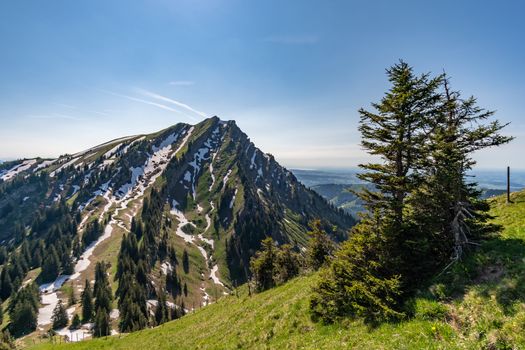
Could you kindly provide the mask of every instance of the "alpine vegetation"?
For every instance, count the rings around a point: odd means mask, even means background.
[[[262,246],[272,250],[269,238],[283,247],[276,255],[280,265],[264,287],[282,283],[298,273],[297,260],[308,242],[308,222],[321,217],[325,225],[336,225],[331,237],[335,241],[343,241],[355,219],[332,205],[299,182],[292,173],[277,163],[273,156],[258,149],[234,122],[212,117],[194,125],[180,123],[154,134],[125,137],[74,154],[52,159],[37,158],[2,163],[0,186],[0,298],[9,301],[9,331],[16,336],[30,334],[45,336],[50,332],[74,341],[117,333],[130,332],[159,325],[215,302],[251,278],[250,260]]]
[[[459,260],[485,236],[497,229],[487,222],[488,204],[479,199],[480,192],[465,176],[475,163],[471,156],[475,151],[508,143],[512,138],[499,133],[506,126],[495,120],[490,120],[494,113],[478,107],[475,97],[462,98],[461,94],[451,88],[449,79],[445,74],[434,76],[428,74],[416,75],[407,63],[401,61],[386,71],[391,87],[380,101],[372,104],[373,111],[361,109],[360,130],[362,137],[361,146],[380,161],[359,165],[363,171],[358,177],[374,185],[375,190],[365,189],[359,194],[367,209],[358,224],[352,229],[348,240],[342,244],[330,266],[324,271],[311,299],[311,311],[313,317],[327,323],[332,323],[343,317],[360,317],[371,323],[407,317],[406,301],[433,278]]]

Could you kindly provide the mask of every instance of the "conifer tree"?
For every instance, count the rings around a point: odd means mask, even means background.
[[[428,74],[415,76],[411,67],[402,61],[386,71],[392,86],[379,103],[372,104],[375,112],[360,109],[361,119],[359,129],[362,135],[362,145],[371,155],[378,156],[382,162],[360,165],[366,171],[358,176],[374,185],[375,190],[365,190],[359,194],[368,211],[353,229],[349,240],[343,244],[328,270],[324,272],[311,300],[311,309],[314,317],[330,323],[343,316],[359,316],[371,321],[383,320],[402,317],[403,302],[450,261],[450,256],[457,260],[469,240],[467,235],[478,236],[490,228],[484,223],[486,206],[477,199],[479,193],[465,181],[466,173],[474,163],[470,157],[473,151],[502,144],[512,139],[498,134],[504,126],[496,122],[485,123],[494,113],[477,107],[475,99],[460,100],[459,93],[450,91],[444,74],[433,78]]]
[[[189,273],[189,257],[187,252],[184,248],[183,255],[182,259],[183,269],[186,274]]]
[[[73,317],[71,324],[69,328],[71,330],[75,330],[79,329],[81,325],[81,321],[79,315],[77,314],[76,313]]]
[[[499,134],[505,126],[496,121],[489,121],[495,112],[481,109],[473,96],[463,100],[459,92],[451,90],[449,80],[443,78],[443,97],[440,103],[440,113],[427,122],[430,133],[424,146],[427,156],[419,164],[424,181],[412,195],[410,201],[413,219],[417,224],[418,237],[423,239],[408,241],[411,245],[406,247],[414,252],[410,256],[417,276],[424,277],[461,258],[464,251],[470,247],[472,242],[480,238],[495,227],[486,224],[488,205],[479,199],[480,193],[471,179],[467,182],[467,173],[475,164],[471,154],[479,150],[504,144],[510,142],[512,138]],[[434,259],[428,259],[429,254]]]
[[[27,289],[32,287],[27,287],[17,293],[18,295],[10,306],[10,314],[11,322],[9,325],[9,329],[12,334],[16,336],[28,334],[36,329],[37,323],[37,310],[38,305],[35,305],[33,290]],[[37,293],[38,293],[38,289],[36,289]],[[36,296],[38,299],[38,294]]]
[[[157,306],[155,312],[155,319],[156,325],[160,325],[168,321],[169,321],[169,311],[167,307],[165,294],[161,288],[158,292],[157,295],[157,299],[158,301]]]
[[[74,268],[72,260],[70,255],[69,252],[65,252],[62,257],[61,262],[62,270],[62,274],[66,275],[70,275],[74,273]]]
[[[4,299],[10,298],[9,297],[13,291],[13,286],[10,275],[7,270],[7,267],[4,266],[2,269],[1,276],[1,293],[0,298],[6,300]]]
[[[109,314],[111,310],[112,294],[111,288],[108,280],[107,273],[107,267],[104,261],[100,262],[97,262],[95,269],[95,281],[94,288],[95,306],[95,310],[102,308]]]
[[[275,286],[274,273],[275,275],[275,267],[276,251],[272,237],[266,237],[261,243],[261,250],[257,252],[255,256],[250,261],[250,268],[253,275],[253,280],[257,291],[263,291],[271,288]]]
[[[96,337],[101,337],[110,335],[111,331],[110,330],[110,321],[109,316],[105,309],[100,307],[97,311],[94,322],[93,329],[93,336]]]
[[[1,332],[0,339],[0,349],[5,350],[16,350],[17,348],[15,344],[14,340],[9,331],[9,329],[6,329]]]
[[[30,333],[36,329],[36,324],[37,316],[35,310],[29,305],[25,305],[18,303],[12,311],[11,316],[10,331],[15,335],[22,335]]]
[[[84,289],[81,296],[82,310],[82,322],[85,323],[90,322],[92,319],[94,311],[93,308],[93,295],[92,291],[91,286],[88,280],[86,278]]]
[[[68,316],[65,308],[61,300],[59,300],[55,308],[54,307],[52,318],[51,317],[52,323],[52,328],[56,330],[56,329],[60,329],[66,327],[68,323]]]
[[[43,262],[41,276],[43,282],[50,282],[54,280],[58,277],[60,270],[60,262],[55,248],[52,244]]]
[[[291,244],[285,244],[280,246],[276,253],[275,262],[276,267],[274,279],[277,284],[281,284],[299,275],[300,267],[300,255],[293,251]]]
[[[310,237],[306,251],[306,263],[309,268],[313,270],[317,270],[327,263],[334,253],[335,245],[328,235],[323,229],[320,220],[316,220],[310,223],[311,232],[310,230],[308,233]]]

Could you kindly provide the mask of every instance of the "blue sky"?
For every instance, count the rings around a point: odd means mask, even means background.
[[[285,166],[308,168],[331,167],[352,167],[367,159],[359,145],[357,109],[379,99],[387,87],[384,69],[401,58],[413,65],[418,72],[448,72],[456,89],[477,96],[481,106],[497,110],[498,119],[512,123],[507,132],[518,137],[512,144],[476,155],[480,168],[525,167],[525,116],[520,105],[525,95],[525,6],[523,1],[251,1],[241,0],[55,1],[22,0],[0,2],[0,159],[36,156],[51,157],[75,152],[120,136],[156,131],[178,122],[194,122],[206,115],[236,120],[239,125],[263,151],[272,153]]]

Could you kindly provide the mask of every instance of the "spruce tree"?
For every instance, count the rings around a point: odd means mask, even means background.
[[[250,259],[250,267],[253,277],[254,284],[257,291],[263,291],[272,288],[275,284],[274,273],[275,275],[275,267],[276,251],[272,237],[266,237],[261,243],[261,250],[257,252],[255,256]]]
[[[109,316],[105,309],[100,307],[97,311],[94,322],[93,329],[93,336],[96,337],[101,337],[110,335],[111,331],[110,330],[110,321]]]
[[[52,323],[52,327],[54,330],[63,328],[67,326],[68,322],[68,316],[65,308],[61,300],[59,300],[53,312],[52,319],[51,317]]]
[[[72,275],[74,272],[74,266],[70,255],[69,252],[65,252],[67,253],[64,253],[61,262],[62,270],[62,274],[67,275]]]
[[[158,301],[157,306],[155,312],[155,319],[156,325],[160,325],[168,321],[169,321],[169,311],[166,302],[166,297],[161,287],[157,294],[157,299]]]
[[[293,251],[291,244],[285,244],[280,246],[277,252],[275,259],[275,266],[276,264],[274,280],[275,280],[276,284],[280,284],[284,283],[300,274],[300,255]]]
[[[306,263],[309,268],[315,271],[325,265],[330,259],[332,257],[335,250],[335,245],[328,235],[323,229],[320,220],[316,220],[310,223],[311,230],[308,233],[310,237],[306,250]]]
[[[324,272],[311,300],[311,308],[314,317],[330,323],[343,316],[360,316],[370,321],[383,320],[402,317],[403,302],[450,262],[458,259],[472,237],[479,237],[491,227],[485,225],[487,204],[479,201],[479,193],[464,179],[474,163],[470,157],[474,151],[508,142],[512,139],[499,135],[503,125],[496,121],[486,122],[494,113],[477,107],[475,98],[460,100],[459,93],[450,91],[445,75],[430,77],[429,73],[417,77],[406,63],[401,62],[386,71],[392,86],[379,103],[372,104],[374,111],[360,110],[361,118],[359,129],[362,135],[362,145],[371,155],[378,156],[381,162],[360,165],[364,171],[359,177],[373,184],[374,190],[365,190],[358,194],[364,202],[367,212],[353,229],[349,240],[343,244],[328,270]]]
[[[500,132],[505,127],[496,120],[490,121],[495,112],[478,107],[475,97],[463,99],[460,92],[451,90],[449,80],[445,78],[443,82],[443,96],[440,113],[434,118],[428,121],[428,129],[432,130],[425,145],[428,156],[420,162],[419,168],[424,175],[424,182],[411,197],[412,216],[417,219],[420,236],[424,232],[428,237],[429,247],[423,254],[432,254],[435,258],[427,269],[431,271],[443,267],[443,264],[459,260],[465,250],[471,246],[471,242],[477,240],[495,227],[486,224],[488,205],[479,199],[480,193],[471,179],[467,181],[468,173],[475,164],[472,154],[476,151],[510,142],[513,137],[503,136]],[[412,258],[418,259],[417,255]]]
[[[81,321],[79,315],[77,314],[76,313],[73,317],[71,324],[69,328],[71,330],[75,330],[79,329],[81,325]]]
[[[58,277],[60,270],[60,263],[55,247],[52,245],[49,249],[45,258],[43,262],[41,276],[43,282],[50,282],[54,280]]]
[[[0,349],[3,350],[16,350],[17,348],[13,338],[10,333],[9,330],[10,329],[6,329],[1,332],[0,339]]]
[[[189,267],[190,269],[189,262],[189,257],[187,252],[184,248],[183,255],[182,259],[183,269],[186,274],[189,273]]]
[[[35,330],[37,325],[37,310],[31,305],[27,303],[17,303],[13,309],[10,314],[11,318],[11,322],[9,326],[9,330],[13,335],[18,336],[28,334]]]
[[[107,267],[104,261],[100,262],[97,262],[95,269],[95,281],[94,288],[95,306],[95,310],[102,308],[109,314],[111,310],[112,294],[111,288],[108,280],[107,273]]]
[[[13,291],[13,286],[10,275],[7,270],[7,267],[4,266],[2,269],[1,276],[1,293],[0,298],[4,300],[8,298],[10,298],[9,297]]]
[[[93,308],[93,295],[89,281],[86,278],[84,289],[81,296],[82,310],[82,322],[85,323],[90,322],[92,319],[94,311]]]

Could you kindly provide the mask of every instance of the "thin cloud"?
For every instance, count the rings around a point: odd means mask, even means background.
[[[105,90],[101,90],[102,92],[115,96],[124,98],[133,101],[157,107],[164,110],[170,111],[175,113],[182,114],[181,112],[168,106],[158,103],[141,99],[126,95],[117,93],[115,92]]]
[[[142,89],[138,89],[137,91],[141,94],[148,97],[173,104],[181,108],[185,109],[198,115],[205,118],[207,117],[207,114],[203,112],[197,110],[186,104],[172,99],[152,92]]]
[[[53,114],[35,115],[29,115],[28,118],[35,119],[55,119],[70,120],[81,121],[85,119],[68,115],[67,115],[56,113],[51,113]]]
[[[77,109],[77,107],[67,104],[61,103],[54,103],[54,105],[60,107],[70,109]]]
[[[264,38],[265,43],[266,42],[279,44],[294,45],[311,45],[315,44],[319,42],[319,37],[316,35],[286,35],[284,36],[272,36]]]
[[[107,113],[98,111],[93,111],[91,112],[102,116],[108,117],[111,117],[111,115]]]
[[[195,82],[193,81],[181,80],[179,81],[172,81],[168,83],[169,85],[176,86],[190,86],[195,85]]]

